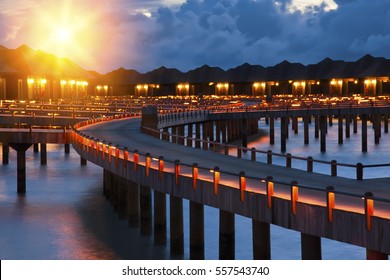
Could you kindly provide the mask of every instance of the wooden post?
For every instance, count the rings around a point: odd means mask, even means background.
[[[144,235],[151,235],[152,231],[152,215],[151,194],[151,190],[149,186],[141,185],[140,190],[140,203],[141,223],[141,234]]]
[[[196,128],[195,134],[197,141],[195,141],[195,148],[199,148],[201,147],[200,142],[201,141],[199,141],[201,137],[200,128],[201,124],[199,123],[197,123],[195,124]]]
[[[139,226],[140,216],[140,195],[139,184],[131,181],[127,181],[127,185],[128,191],[127,190],[128,200],[128,225],[131,227],[137,227]]]
[[[203,260],[205,256],[204,253],[204,208],[203,204],[195,203],[197,202],[190,201],[190,260]]]
[[[270,260],[271,258],[271,247],[270,228],[270,224],[268,223],[259,221],[252,219],[252,227],[253,249],[253,259],[256,260]]]
[[[350,128],[351,120],[351,116],[348,112],[346,115],[345,128],[345,135],[347,136],[345,136],[347,139],[350,138]]]
[[[362,126],[361,124],[362,133],[362,152],[367,152],[367,116],[366,114],[362,114],[361,117]]]
[[[235,218],[234,214],[220,209],[219,230],[219,260],[235,260]]]
[[[327,130],[326,116],[320,116],[320,132],[321,136],[320,143],[320,148],[321,152],[325,152],[326,150],[326,128]]]
[[[46,165],[47,163],[47,144],[45,143],[41,143],[40,146],[41,150],[40,153],[41,161],[41,165]]]
[[[338,119],[338,144],[343,144],[343,115],[341,114],[339,114]]]
[[[270,136],[269,141],[270,139],[270,145],[274,145],[275,143],[275,135],[274,120],[275,118],[274,117],[270,117],[269,128],[269,132]]]
[[[304,144],[307,145],[309,144],[309,122],[310,116],[306,116],[303,118],[304,124]]]
[[[183,218],[183,207],[182,198],[176,197],[172,195],[170,197],[170,245],[171,255],[182,255],[184,252],[184,239]]]
[[[287,122],[286,117],[281,117],[281,123],[280,121],[281,126],[280,130],[281,136],[281,151],[284,152],[286,151],[286,142],[287,136],[286,134],[288,129],[287,128]]]
[[[26,153],[27,149],[32,145],[30,144],[18,144],[10,143],[9,146],[15,150],[17,151],[17,193],[20,195],[24,195],[26,192]]]
[[[303,233],[301,233],[301,246],[302,260],[320,260],[322,259],[321,238],[319,237]]]
[[[154,190],[154,243],[158,245],[165,245],[167,240],[167,235],[166,214],[166,195],[165,193]]]
[[[315,122],[315,138],[318,139],[319,137],[319,118],[321,118],[317,115],[314,116]]]
[[[5,166],[6,165],[9,163],[9,144],[7,143],[2,143],[2,162]]]
[[[64,146],[64,152],[65,154],[69,154],[70,152],[70,144],[65,143]]]

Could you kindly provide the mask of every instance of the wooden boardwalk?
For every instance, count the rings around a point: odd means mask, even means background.
[[[95,143],[100,143],[104,140],[106,144],[116,147],[120,150],[126,147],[130,155],[136,148],[140,156],[139,165],[144,165],[145,159],[141,156],[149,153],[152,159],[157,159],[162,156],[165,162],[164,175],[174,175],[173,161],[179,160],[182,168],[180,173],[181,177],[191,178],[191,165],[196,162],[201,168],[199,176],[199,180],[204,182],[205,186],[213,186],[213,169],[217,166],[221,172],[218,184],[219,188],[218,196],[213,195],[212,187],[192,190],[190,180],[182,185],[183,190],[177,191],[172,185],[172,178],[158,182],[153,176],[149,179],[145,179],[145,175],[140,173],[132,174],[129,170],[125,171],[118,165],[126,166],[125,163],[116,164],[109,162],[92,151],[87,151],[74,143],[75,148],[82,156],[112,172],[127,179],[141,183],[169,194],[238,214],[264,222],[269,222],[304,233],[337,240],[369,248],[389,254],[390,250],[390,214],[390,178],[358,180],[330,176],[256,162],[203,150],[166,142],[141,133],[139,117],[99,123],[80,128],[80,132],[89,139],[94,139]],[[373,193],[375,198],[379,198],[384,201],[375,201],[375,209],[372,229],[368,232],[364,225],[366,220],[363,195],[367,192]],[[336,194],[336,201],[334,209],[334,222],[329,224],[327,217],[326,186],[333,186]],[[266,184],[263,179],[271,175],[275,183],[273,199],[276,203],[270,212],[264,204],[266,200]],[[297,181],[299,186],[298,210],[296,214],[291,215],[290,210],[291,181]],[[239,185],[238,175],[240,171],[244,171],[247,178],[246,197],[246,206],[240,202],[238,189]],[[158,173],[157,162],[152,162],[151,169]],[[202,192],[201,198],[196,192]],[[124,156],[119,156],[122,163]],[[129,155],[130,163],[133,156]],[[228,192],[229,188],[236,191]],[[347,193],[352,195],[343,195]]]

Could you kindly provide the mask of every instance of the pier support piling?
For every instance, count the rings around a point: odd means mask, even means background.
[[[39,144],[38,143],[34,143],[33,146],[33,151],[34,153],[38,153],[39,151]]]
[[[137,227],[139,226],[140,216],[140,209],[139,184],[131,181],[127,181],[127,185],[128,191],[127,190],[128,202],[128,225],[131,227]]]
[[[178,134],[178,143],[179,145],[183,145],[185,144],[184,133],[184,125],[179,125],[177,130]]]
[[[40,154],[41,165],[47,165],[47,144],[45,143],[41,143],[40,146],[41,149]]]
[[[287,121],[286,117],[281,117],[281,123],[280,121],[281,126],[280,130],[281,136],[281,151],[284,152],[286,151],[286,144],[287,134],[288,130]]]
[[[240,123],[240,134],[242,141],[242,147],[243,147],[247,148],[248,140],[248,120],[246,119],[242,119]]]
[[[200,128],[201,124],[200,123],[196,123],[195,126],[196,127],[195,130],[196,130],[195,133],[197,141],[195,141],[195,148],[199,148],[201,147],[200,140],[199,142],[201,135]]]
[[[253,259],[256,260],[270,260],[271,258],[271,249],[270,228],[270,224],[265,222],[258,221],[253,219],[252,222],[252,227],[253,249]]]
[[[358,130],[358,124],[357,115],[354,115],[353,118],[353,133],[356,134],[357,134]]]
[[[338,119],[338,144],[343,144],[343,115],[341,114],[339,114]]]
[[[85,158],[81,157],[80,158],[80,165],[84,166],[87,165],[87,160]]]
[[[166,214],[166,194],[155,190],[154,193],[154,243],[158,245],[165,245],[167,240],[167,235]]]
[[[321,135],[320,142],[320,151],[322,152],[326,152],[326,136],[327,124],[327,120],[326,116],[320,116],[320,137]]]
[[[64,150],[65,154],[69,154],[70,152],[70,144],[64,144]]]
[[[119,219],[127,219],[128,200],[127,199],[127,188],[126,181],[125,179],[120,177],[119,179],[118,177],[118,191],[117,195],[118,205],[118,215]]]
[[[10,143],[9,146],[14,149],[17,153],[17,193],[20,194],[25,194],[26,192],[26,150],[30,148],[31,144],[27,143],[26,144],[22,144]]]
[[[151,189],[149,186],[141,185],[140,188],[140,209],[141,219],[140,223],[141,227],[141,234],[144,235],[151,235],[152,231],[152,216],[151,195]]]
[[[183,205],[182,198],[176,197],[171,195],[170,198],[170,245],[171,255],[180,255],[184,254],[184,240],[183,217]]]
[[[219,222],[219,260],[235,260],[235,218],[234,214],[220,209]]]
[[[317,114],[315,117],[314,115],[315,123],[315,138],[318,139],[319,137],[319,117]]]
[[[105,169],[103,171],[103,193],[107,200],[111,200],[112,194],[112,173],[109,171]]]
[[[303,118],[304,124],[304,144],[307,145],[309,144],[309,122],[310,116],[306,116]]]
[[[190,259],[195,260],[203,260],[205,256],[204,253],[204,208],[203,204],[195,203],[197,202],[190,201]]]
[[[366,259],[369,260],[388,260],[388,255],[384,253],[372,250],[371,250],[367,248],[366,251]]]
[[[321,238],[319,237],[303,233],[301,233],[301,246],[302,260],[321,260],[322,258],[321,242]]]
[[[362,124],[361,123],[362,137],[362,152],[367,152],[367,116],[366,114],[362,114],[361,116],[361,120]]]
[[[345,124],[345,136],[347,139],[350,138],[350,130],[351,118],[350,114],[346,114],[345,119],[346,117]]]
[[[274,122],[275,118],[274,117],[270,117],[269,124],[269,132],[270,136],[269,141],[270,141],[270,145],[274,145],[275,143],[275,133]]]
[[[9,163],[9,144],[7,143],[2,143],[2,162],[5,166],[6,165]]]

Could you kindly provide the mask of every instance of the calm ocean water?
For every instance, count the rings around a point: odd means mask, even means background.
[[[102,169],[90,163],[86,166],[80,166],[80,157],[71,149],[70,155],[65,155],[63,145],[48,145],[48,166],[40,166],[39,154],[34,154],[31,147],[27,152],[27,194],[20,198],[16,193],[16,152],[10,150],[10,165],[0,165],[0,259],[170,259],[169,246],[154,246],[152,237],[141,236],[138,228],[129,228],[126,221],[118,219],[110,204],[102,194]],[[360,152],[360,134],[351,134],[351,139],[345,139],[343,145],[337,145],[337,122],[328,131],[327,153],[320,153],[318,140],[314,139],[313,124],[311,126],[310,143],[307,147],[303,143],[303,128],[299,127],[301,132],[295,136],[291,130],[287,145],[288,151],[294,155],[305,156],[311,155],[316,159],[335,160],[345,163],[390,163],[390,139],[388,134],[382,134],[381,145],[374,145],[372,132],[369,128],[369,140],[368,153],[364,154]],[[300,233],[278,227],[272,225],[271,230],[272,259],[300,259]],[[366,249],[322,238],[323,259],[365,259]],[[205,233],[206,259],[218,259],[218,210],[206,206],[205,211]],[[251,228],[251,219],[236,216],[236,259],[252,259]],[[267,137],[261,137],[248,145],[263,150],[271,149],[280,152],[278,122],[276,122],[276,143],[273,147],[269,146]],[[185,252],[183,259],[189,259],[189,224],[188,201],[184,201]],[[382,177],[389,173],[387,168],[365,171],[365,178]],[[339,174],[346,177],[355,177],[354,170],[345,168],[339,170]],[[316,166],[314,171],[328,173],[330,167]],[[305,163],[294,162],[292,166],[305,168]],[[261,120],[259,127],[267,129],[266,124]],[[284,164],[284,159],[274,162]]]

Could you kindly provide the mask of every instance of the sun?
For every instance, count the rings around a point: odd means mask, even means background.
[[[107,53],[114,47],[111,43],[111,39],[117,35],[111,30],[116,30],[118,20],[110,13],[106,6],[109,1],[84,0],[65,0],[63,1],[37,1],[41,3],[39,9],[35,9],[32,15],[34,19],[28,27],[31,31],[29,34],[32,46],[60,57],[67,58],[81,65],[96,65],[96,56],[101,54],[98,50],[101,46],[104,46],[104,52]],[[98,63],[103,63],[101,59]]]
[[[62,43],[68,43],[72,41],[73,33],[71,29],[69,27],[59,26],[54,29],[52,33],[52,36],[55,41]]]

